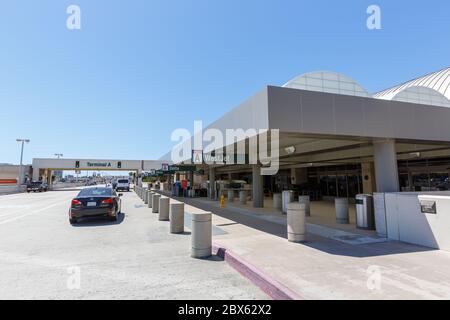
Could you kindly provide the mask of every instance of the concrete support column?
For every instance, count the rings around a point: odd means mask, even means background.
[[[38,168],[34,168],[34,166],[32,170],[33,170],[32,180],[34,181],[38,181],[40,176],[40,170],[42,169]]]
[[[304,242],[306,239],[306,205],[303,203],[293,203],[295,202],[287,204],[287,226],[288,240],[291,242]]]
[[[154,194],[152,198],[152,212],[154,213],[158,213],[159,211],[159,200],[161,196],[158,194]]]
[[[212,215],[209,211],[208,213],[192,213],[192,223],[191,246],[191,257],[196,258],[209,258],[212,254]]]
[[[183,233],[184,231],[184,203],[171,203],[170,206],[169,216],[170,224],[170,232],[176,234]]]
[[[193,188],[194,184],[194,172],[189,172],[189,179],[191,188]]]
[[[48,172],[48,178],[47,176],[48,181],[47,182],[49,190],[52,190],[53,184],[52,175],[53,171],[49,169]],[[23,176],[20,178],[22,179],[21,183],[23,183]],[[22,176],[24,173],[22,168],[22,170]]]
[[[394,140],[379,140],[373,142],[374,148],[374,158],[375,172],[377,192],[400,192],[399,183],[397,157]]]
[[[169,210],[170,198],[166,197],[159,199],[159,221],[169,221]]]
[[[263,208],[264,206],[264,198],[263,181],[263,177],[261,174],[261,167],[258,165],[253,165],[252,168],[252,185],[253,203],[253,207],[256,208]]]
[[[209,189],[210,195],[210,199],[212,200],[216,200],[216,196],[215,179],[215,169],[212,167],[210,167],[209,171],[210,191]]]

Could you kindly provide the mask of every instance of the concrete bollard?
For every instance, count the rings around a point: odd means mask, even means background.
[[[159,221],[169,221],[169,210],[170,198],[166,197],[159,199]]]
[[[306,216],[310,216],[311,215],[310,212],[310,196],[299,196],[299,203],[301,203],[305,204],[306,208],[305,207],[306,211]]]
[[[234,190],[228,190],[227,197],[227,201],[231,203],[234,202]]]
[[[339,224],[349,224],[349,210],[348,199],[346,198],[335,198],[336,221]]]
[[[282,211],[283,213],[287,213],[287,204],[288,204],[294,201],[294,196],[293,191],[289,190],[282,192]]]
[[[169,218],[170,222],[170,232],[176,234],[183,233],[184,231],[184,203],[171,203],[170,206]]]
[[[142,199],[144,202],[145,203],[146,196],[147,190],[147,188],[143,188],[142,193]]]
[[[198,213],[192,214],[192,223],[191,246],[191,257],[196,258],[209,258],[212,254],[212,215],[209,211],[208,213]]]
[[[144,203],[147,204],[148,204],[148,189],[144,189]]]
[[[287,206],[287,223],[288,241],[297,243],[306,241],[306,205],[303,203],[288,203]]]
[[[273,194],[273,208],[276,209],[282,209],[282,195],[278,193],[274,193],[276,194]]]
[[[154,213],[158,213],[159,211],[159,200],[161,196],[158,194],[154,194],[152,197],[152,212]]]
[[[152,198],[155,193],[152,191],[148,191],[148,208],[152,208]]]
[[[247,202],[247,191],[243,190],[242,189],[239,193],[239,200],[241,205],[245,205]]]

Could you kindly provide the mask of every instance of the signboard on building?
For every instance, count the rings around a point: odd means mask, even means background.
[[[203,164],[203,150],[192,150],[192,155],[191,162],[195,164]]]

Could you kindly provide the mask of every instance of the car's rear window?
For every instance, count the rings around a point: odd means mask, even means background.
[[[88,189],[83,189],[78,195],[78,197],[99,196],[111,196],[112,194],[112,189],[110,188],[90,188]]]
[[[118,183],[129,183],[129,180],[118,180]]]

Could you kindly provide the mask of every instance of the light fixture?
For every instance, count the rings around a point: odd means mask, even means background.
[[[287,147],[286,146],[285,151],[288,155],[291,155],[295,153],[296,151],[296,150],[295,146],[289,146],[291,147]]]

